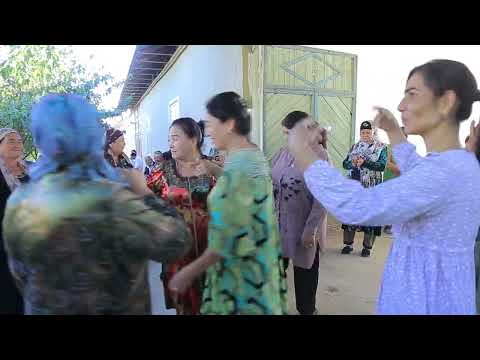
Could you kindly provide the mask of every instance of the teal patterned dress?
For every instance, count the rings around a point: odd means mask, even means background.
[[[210,218],[208,232],[208,248],[222,256],[221,260],[207,270],[205,287],[201,314],[233,315],[240,314],[263,315],[278,315],[287,313],[287,286],[281,260],[281,247],[274,208],[273,190],[269,167],[261,151],[255,148],[239,150],[229,155],[225,163],[224,174],[218,180],[208,199]]]

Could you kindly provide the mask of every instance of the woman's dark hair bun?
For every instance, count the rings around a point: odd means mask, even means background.
[[[478,88],[475,93],[474,100],[475,101],[480,101],[480,91]]]

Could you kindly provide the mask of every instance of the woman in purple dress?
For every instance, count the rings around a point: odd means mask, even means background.
[[[300,315],[311,315],[316,313],[315,303],[319,272],[319,252],[325,248],[326,234],[327,214],[325,209],[312,195],[305,184],[302,172],[294,164],[294,158],[286,145],[277,152],[272,161],[272,175],[276,207],[280,231],[285,268],[287,268],[291,258],[293,263],[296,307]],[[283,130],[285,134],[297,124],[312,129],[319,126],[307,113],[300,111],[293,111],[286,116],[282,123]]]
[[[476,298],[476,303],[477,315],[480,314],[480,228],[475,241],[474,255],[475,267],[475,276]],[[470,128],[470,134],[465,140],[467,150],[473,153],[479,152],[478,157],[480,154],[480,145],[479,141],[480,129],[480,122],[476,127],[473,122],[472,122]]]
[[[289,149],[295,154],[297,165],[303,170],[306,184],[316,199],[341,221],[369,226],[393,225],[394,240],[384,269],[377,307],[377,314],[472,315],[476,313],[475,302],[475,284],[474,245],[480,223],[480,218],[470,215],[480,213],[480,154],[478,142],[475,154],[462,148],[459,141],[459,124],[470,117],[473,103],[480,100],[480,93],[475,77],[464,64],[449,60],[434,60],[413,69],[408,76],[404,97],[398,106],[407,135],[421,135],[425,142],[428,154],[425,158],[418,155],[414,146],[407,141],[392,113],[379,107],[375,121],[388,135],[393,148],[393,154],[402,175],[371,188],[364,188],[358,182],[345,178],[312,150],[308,143],[317,143],[325,130],[308,132],[304,128],[296,127],[289,132]]]

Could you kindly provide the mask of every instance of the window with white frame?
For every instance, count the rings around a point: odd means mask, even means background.
[[[179,118],[180,118],[180,106],[179,97],[175,97],[174,99],[169,102],[169,109],[168,107],[169,115],[169,119],[170,123]]]

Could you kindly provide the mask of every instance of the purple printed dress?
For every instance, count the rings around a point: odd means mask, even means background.
[[[324,250],[326,242],[327,213],[324,207],[317,201],[314,198],[306,186],[301,171],[294,166],[294,159],[292,155],[286,147],[282,147],[272,160],[272,175],[276,207],[282,244],[282,249],[283,257],[292,259],[294,265],[306,269],[310,269],[314,262],[317,246],[320,246],[320,252]],[[306,248],[302,246],[301,242],[303,235],[308,236],[316,235],[317,241],[313,248]]]
[[[480,217],[474,215],[480,213],[480,165],[474,154],[462,149],[446,151],[441,153],[431,153],[425,157],[420,157],[411,143],[404,142],[393,147],[393,153],[402,175],[371,188],[365,188],[357,181],[347,179],[325,161],[319,160],[312,164],[304,173],[306,183],[313,195],[334,215],[343,222],[374,226],[393,224],[394,240],[385,265],[377,306],[377,314],[475,314],[475,287],[474,244],[480,222]]]

